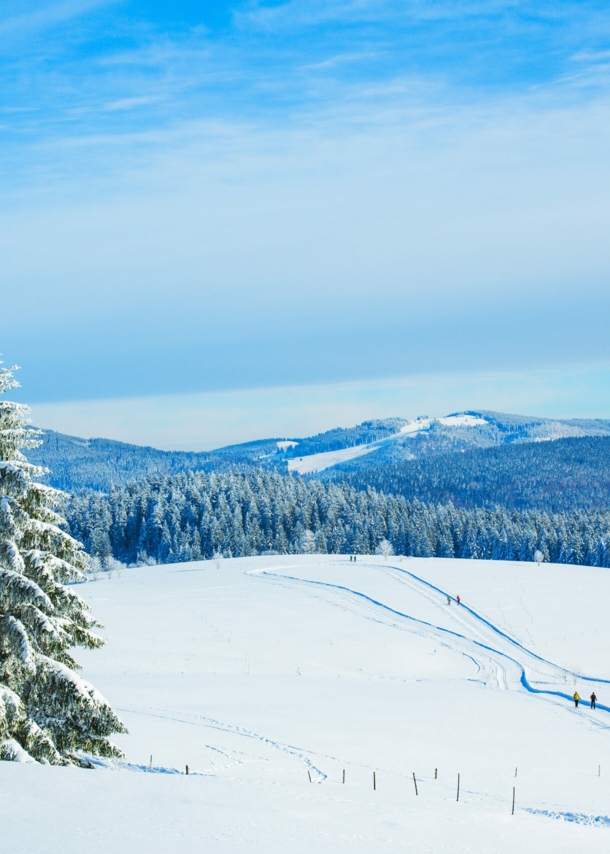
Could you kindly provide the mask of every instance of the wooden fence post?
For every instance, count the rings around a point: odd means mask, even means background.
[[[418,790],[416,778],[414,771],[413,774],[413,778],[415,789],[415,793],[417,797],[418,795]]]
[[[373,788],[376,792],[376,773],[374,770],[373,775]]]
[[[460,791],[460,775],[458,772],[457,785],[457,794],[456,801],[459,801]]]
[[[515,787],[513,787],[512,806],[511,816],[512,815],[514,815],[515,805]]]

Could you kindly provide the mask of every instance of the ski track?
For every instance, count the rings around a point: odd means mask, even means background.
[[[534,687],[528,676],[526,663],[516,656],[530,658],[530,669],[542,677],[554,677],[558,682],[562,681],[564,673],[577,676],[580,680],[600,684],[610,684],[610,680],[591,676],[584,676],[562,667],[537,654],[469,606],[461,604],[455,609],[468,614],[475,620],[475,627],[458,617],[459,621],[466,629],[474,630],[480,640],[402,612],[358,590],[337,584],[296,577],[269,570],[253,570],[248,574],[305,584],[336,591],[346,597],[355,597],[359,604],[371,607],[377,612],[393,615],[423,629],[417,633],[430,637],[451,639],[450,647],[474,660],[481,671],[481,662],[472,658],[483,650],[502,674],[503,689],[510,689],[507,668],[495,657],[499,657],[519,669],[517,683],[531,695],[539,695],[571,701],[571,695],[558,690],[552,690]],[[426,590],[433,591],[446,599],[447,592],[410,571],[394,566],[388,567],[371,564],[361,564],[379,570],[390,570],[408,577]],[[509,645],[512,654],[487,643],[484,633],[485,629]],[[610,706],[598,703],[597,710],[610,712]],[[608,728],[608,723],[592,719],[596,725]],[[425,597],[432,601],[436,601],[429,596]],[[294,568],[286,566],[277,569]],[[456,619],[454,611],[451,619]],[[402,627],[394,622],[396,628]],[[542,669],[535,665],[543,665]]]
[[[599,827],[610,827],[610,817],[601,815],[590,815],[581,813],[563,812],[539,809],[527,808],[524,810],[531,814],[538,815],[584,825]]]
[[[561,668],[557,665],[528,649],[524,645],[477,612],[469,606],[462,603],[458,608],[463,609],[472,615],[475,619],[483,624],[514,646],[518,647],[520,650],[538,661],[549,666],[555,670],[560,670],[578,678],[583,681],[587,681],[602,684],[610,684],[610,679],[606,679],[578,674],[566,668]],[[426,586],[435,591],[443,596],[448,596],[447,592],[439,588],[411,572],[407,570],[397,567],[391,567],[396,571],[408,575],[421,584]]]
[[[316,774],[318,778],[316,782],[320,783],[327,779],[327,775],[305,754],[314,752],[292,745],[288,745],[242,727],[221,722],[203,715],[192,715],[197,720],[188,720],[184,717],[177,717],[172,714],[163,713],[159,710],[155,712],[135,709],[120,708],[119,711],[159,718],[187,725],[218,730],[225,733],[258,741],[263,744],[300,760],[308,769]],[[227,759],[231,758],[229,753],[211,745],[205,744],[206,748],[224,755]],[[159,773],[184,773],[175,769],[158,768]],[[244,760],[236,760],[218,770],[224,770],[235,765],[243,764]],[[133,765],[129,770],[142,770],[148,772],[150,767]],[[249,756],[248,760],[268,761],[263,757],[254,757]],[[188,773],[209,776],[209,772],[202,772],[190,771]],[[334,757],[323,758],[339,761]]]

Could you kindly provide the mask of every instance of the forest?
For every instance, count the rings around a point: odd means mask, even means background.
[[[101,560],[115,559],[125,563],[179,562],[211,558],[216,555],[232,557],[274,553],[285,554],[307,551],[368,554],[377,552],[383,539],[388,541],[397,555],[532,561],[538,551],[545,561],[610,567],[610,510],[603,508],[556,513],[495,507],[467,509],[448,504],[429,504],[379,492],[374,489],[358,490],[346,483],[307,480],[260,469],[210,473],[200,472],[170,476],[155,475],[127,485],[113,487],[108,494],[84,493],[70,497],[66,509],[70,532],[83,542],[87,551]]]
[[[340,480],[359,489],[373,488],[380,491],[428,503],[452,504],[462,508],[502,506],[507,509],[534,509],[551,513],[568,512],[572,510],[610,507],[610,437],[594,436],[503,445],[495,447],[470,449],[459,452],[364,467],[354,470],[338,467],[322,474],[326,480]]]

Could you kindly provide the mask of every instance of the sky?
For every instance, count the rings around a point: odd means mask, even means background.
[[[287,2],[140,2],[96,0],[2,2],[0,6],[0,348],[6,365],[20,364],[18,399],[31,403],[36,424],[70,433],[194,449],[267,436],[302,435],[372,417],[445,414],[459,409],[486,408],[551,416],[610,417],[610,305],[608,231],[610,198],[610,7],[604,2],[420,2],[384,0],[294,0]]]

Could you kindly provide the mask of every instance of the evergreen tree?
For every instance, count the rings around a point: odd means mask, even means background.
[[[70,649],[75,646],[97,648],[104,642],[91,630],[97,625],[87,605],[67,584],[84,578],[82,570],[86,568],[86,556],[80,544],[62,529],[63,520],[57,511],[64,495],[58,491],[35,481],[46,471],[29,463],[21,452],[38,444],[38,432],[27,427],[28,407],[1,399],[0,404],[0,760],[39,761],[46,764],[81,764],[83,753],[120,757],[120,751],[107,739],[111,733],[127,731],[105,699],[75,672],[78,666],[71,657]],[[0,368],[0,395],[18,385],[9,369]]]
[[[300,541],[300,551],[305,554],[313,554],[316,550],[316,538],[314,534],[311,530],[308,529],[303,531],[299,539]]]

